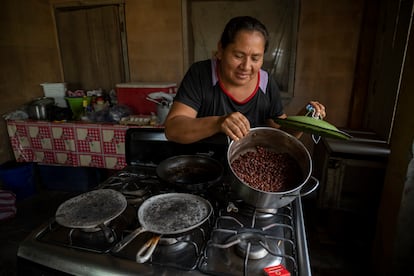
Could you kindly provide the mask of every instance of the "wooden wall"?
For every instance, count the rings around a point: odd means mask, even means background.
[[[326,104],[328,112],[327,120],[336,126],[346,126],[354,75],[363,1],[351,0],[326,1],[321,0],[302,0],[298,39],[297,64],[294,98],[286,107],[287,114],[294,114],[310,100],[317,99]],[[43,95],[39,83],[63,81],[61,71],[52,10],[52,3],[70,1],[60,0],[28,0],[24,1],[4,0],[0,11],[1,29],[0,51],[1,55],[0,74],[2,78],[0,85],[0,97],[5,97],[8,101],[0,101],[0,114],[14,110],[32,98]],[[185,72],[182,33],[182,0],[125,0],[125,11],[131,81],[165,81],[179,83]],[[1,121],[0,130],[0,162],[13,158],[11,154],[4,121]],[[78,4],[83,1],[71,1]]]
[[[34,98],[43,94],[40,84],[46,81],[53,82],[58,82],[62,81],[53,23],[50,7],[48,1],[33,0],[27,1],[18,1],[9,0],[1,2],[0,17],[0,101],[0,115],[12,111]],[[6,130],[5,122],[1,118],[0,123],[0,163],[13,158],[9,144],[8,136]]]
[[[364,1],[351,0],[326,1],[322,0],[303,0],[301,4],[301,9],[299,30],[294,94],[294,99],[287,107],[288,114],[294,114],[310,100],[318,100],[326,105],[328,116],[326,120],[339,127],[347,127],[347,119],[353,84],[355,67],[358,51],[359,34]]]

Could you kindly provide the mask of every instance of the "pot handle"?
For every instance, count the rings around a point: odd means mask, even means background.
[[[316,190],[318,188],[319,184],[319,180],[312,176],[310,176],[310,180],[311,178],[314,182],[313,186],[307,187],[311,181],[307,181],[303,187],[302,188],[300,193],[301,197],[306,196],[310,194]],[[304,188],[308,188],[309,189],[304,189]],[[306,191],[303,191],[304,190]]]
[[[114,246],[111,251],[115,253],[120,251],[136,237],[140,234],[147,231],[147,230],[142,227],[139,227],[132,232]]]
[[[115,241],[115,238],[113,230],[107,226],[103,223],[98,226],[100,227],[103,232],[106,239],[109,243],[111,243]]]
[[[139,250],[136,255],[136,262],[139,263],[143,263],[147,261],[152,255],[159,241],[161,236],[159,235],[153,237],[144,244]]]

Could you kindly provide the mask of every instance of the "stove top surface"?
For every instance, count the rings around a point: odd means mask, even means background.
[[[128,166],[115,174],[99,185],[96,189],[113,189],[120,192],[126,197],[128,205],[124,212],[108,224],[116,240],[109,242],[101,231],[90,232],[79,229],[69,229],[59,225],[54,218],[34,231],[21,244],[18,251],[18,258],[27,265],[36,264],[53,270],[75,275],[207,275],[265,275],[263,268],[282,265],[293,275],[311,275],[302,211],[301,198],[297,199],[287,206],[276,210],[259,210],[240,201],[232,196],[230,185],[231,178],[224,177],[223,181],[207,189],[198,191],[181,191],[160,181],[155,172],[157,164],[148,156],[137,158],[136,150],[129,148],[132,155],[128,158],[130,162]],[[118,252],[113,250],[115,245],[141,226],[137,218],[137,213],[142,203],[152,196],[172,192],[193,193],[208,200],[213,207],[213,214],[203,224],[185,233],[173,235],[162,235],[149,260],[143,263],[137,263],[137,251],[158,235],[150,232],[145,232],[139,235]],[[198,151],[209,152],[211,156],[220,160],[224,152],[221,144],[207,144],[202,148],[192,147]],[[137,142],[140,149],[142,136],[133,131],[126,139],[131,145]],[[151,133],[158,139],[149,148],[165,144],[165,138],[158,132]]]

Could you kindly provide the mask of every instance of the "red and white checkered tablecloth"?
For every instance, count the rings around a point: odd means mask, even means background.
[[[7,120],[6,122],[10,141],[16,160],[20,162],[35,162],[71,166],[86,166],[113,169],[121,169],[126,166],[125,153],[125,135],[128,128],[138,126],[132,126],[102,123],[94,123],[72,122],[68,123],[37,121],[30,120],[24,121],[19,121]]]
[[[125,136],[126,132],[129,127],[125,125],[75,122],[66,123],[56,122],[35,121],[31,120],[23,121],[6,120],[10,143],[17,161],[22,162],[37,162],[49,164],[54,164],[70,166],[88,166],[102,168],[117,169],[121,169],[126,166],[125,155]]]

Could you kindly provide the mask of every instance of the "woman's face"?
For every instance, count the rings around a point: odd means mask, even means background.
[[[247,84],[252,80],[256,81],[258,71],[259,71],[263,63],[265,44],[265,38],[259,31],[239,31],[236,36],[234,43],[229,44],[224,50],[219,43],[217,58],[220,60],[219,71],[221,81],[225,84],[236,86],[242,86]]]

